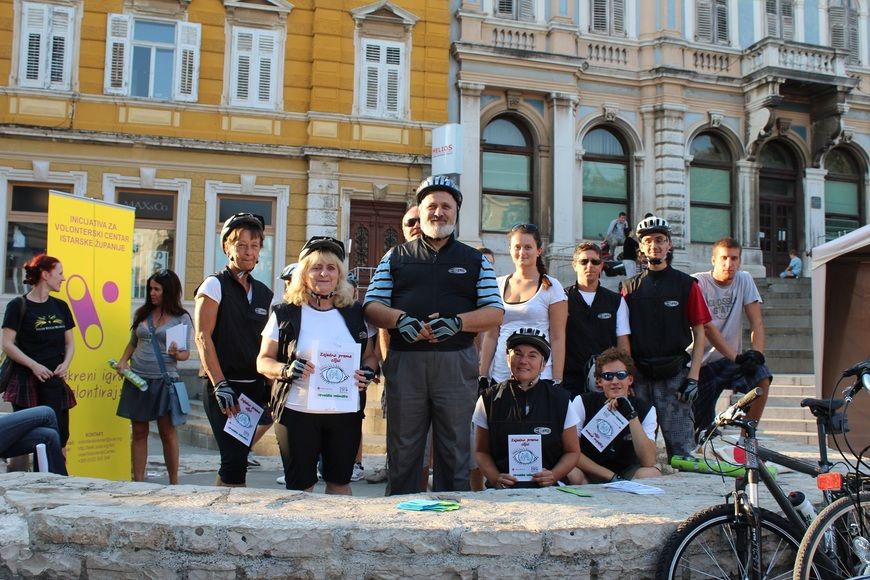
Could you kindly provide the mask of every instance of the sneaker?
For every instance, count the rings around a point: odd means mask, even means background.
[[[369,483],[375,484],[385,482],[388,478],[388,472],[386,467],[382,467],[374,470],[374,471],[366,476],[365,480]]]
[[[247,457],[247,463],[248,467],[257,467],[261,466],[261,464],[255,457],[253,453],[254,452],[249,452],[248,456]]]
[[[277,483],[283,486],[286,486],[286,479],[284,475],[280,475],[276,480],[276,484]]]
[[[365,474],[363,465],[360,463],[355,463],[353,469],[350,481],[355,482],[359,481],[363,478]]]

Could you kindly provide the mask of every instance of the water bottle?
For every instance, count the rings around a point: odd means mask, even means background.
[[[127,368],[122,371],[121,375],[141,391],[146,391],[148,388],[148,384],[147,380],[141,377],[128,368]],[[107,362],[112,369],[116,369],[118,365],[117,361],[115,359],[111,359]]]
[[[789,499],[791,504],[797,511],[803,515],[808,524],[816,517],[816,513],[815,508],[802,491],[793,491],[789,493]]]

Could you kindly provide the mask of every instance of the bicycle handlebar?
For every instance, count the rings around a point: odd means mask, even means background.
[[[724,423],[733,421],[737,413],[749,406],[755,399],[763,394],[763,389],[756,387],[745,394],[742,398],[715,417],[711,428],[715,428]]]
[[[860,375],[858,379],[850,388],[845,391],[844,398],[847,403],[851,403],[852,400],[862,388],[866,389],[870,392],[870,359],[868,359],[843,372],[843,377]]]

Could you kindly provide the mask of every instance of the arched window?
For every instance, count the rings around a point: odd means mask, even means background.
[[[506,117],[500,117],[489,123],[483,131],[482,154],[482,187],[481,230],[493,232],[507,232],[514,224],[532,222],[533,180],[533,153],[532,140],[524,126]]]
[[[830,42],[832,47],[848,53],[848,64],[861,64],[859,45],[859,14],[855,0],[829,0],[829,12]]]
[[[696,0],[696,40],[701,42],[727,45],[729,43],[728,26],[728,0]]]
[[[693,157],[689,171],[690,193],[690,239],[694,242],[714,242],[724,237],[732,235],[732,213],[733,171],[732,154],[722,138],[712,133],[703,133],[692,141],[690,152]]]
[[[794,37],[794,0],[765,0],[767,32],[767,36],[778,38],[785,40],[792,40]]]
[[[621,212],[629,213],[629,161],[628,150],[619,136],[606,128],[595,128],[584,137],[582,144],[584,150],[583,167],[583,237],[589,239],[601,239],[609,223]]]
[[[851,154],[842,149],[833,149],[825,157],[825,168],[827,172],[825,184],[825,226],[826,242],[859,228],[863,222],[862,215],[861,170]]]

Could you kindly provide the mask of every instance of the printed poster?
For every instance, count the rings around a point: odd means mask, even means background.
[[[309,380],[308,401],[308,408],[312,410],[326,410],[338,412],[355,412],[359,410],[359,393],[356,385],[355,372],[360,366],[360,351],[358,345],[341,345],[318,343],[313,348],[315,355],[313,362],[315,369]]]
[[[542,435],[535,434],[533,435],[508,435],[509,474],[519,481],[531,481],[534,474],[543,471],[542,454]]]

